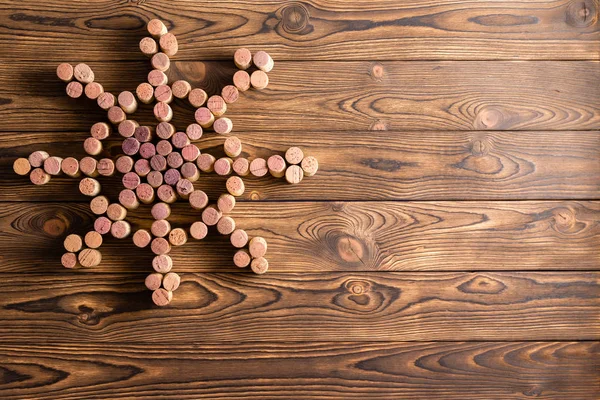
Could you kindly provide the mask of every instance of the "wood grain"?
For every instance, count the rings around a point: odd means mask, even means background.
[[[30,398],[53,400],[80,398],[91,399],[175,398],[182,399],[282,399],[403,399],[410,400],[427,398],[460,399],[513,399],[534,397],[544,399],[592,399],[598,397],[598,387],[591,384],[597,377],[599,342],[394,343],[314,342],[306,343],[281,343],[203,344],[201,348],[194,345],[179,345],[166,348],[135,345],[119,345],[119,352],[110,345],[96,343],[18,345],[0,346],[0,392],[5,400]]]
[[[360,271],[563,270],[596,270],[600,256],[600,202],[535,202],[417,202],[403,203],[385,202],[317,203],[303,202],[281,203],[238,203],[231,214],[239,228],[246,230],[250,236],[262,236],[268,241],[267,257],[272,272]],[[24,203],[3,203],[0,214],[0,272],[61,272],[60,260],[62,241],[68,233],[85,234],[92,226],[94,218],[86,204]],[[241,271],[231,262],[235,251],[228,238],[217,234],[215,229],[203,242],[191,241],[184,246],[173,249],[172,254],[176,272],[215,271]],[[148,272],[153,256],[149,250],[136,248],[130,238],[120,242],[108,236],[102,247],[103,263],[93,271],[114,272]],[[199,219],[200,213],[182,202],[174,205],[170,220],[173,227],[189,228],[191,222]],[[150,228],[153,221],[148,205],[127,214],[133,230]]]
[[[233,120],[234,132],[273,131],[277,133],[292,130],[310,133],[314,131],[369,130],[406,131],[439,130],[592,130],[600,128],[600,87],[592,83],[600,81],[600,62],[494,62],[492,67],[486,62],[352,62],[312,62],[310,69],[303,62],[279,62],[270,74],[270,86],[262,91],[253,90],[244,93],[226,115]],[[0,100],[1,131],[88,131],[91,122],[104,121],[107,114],[92,101],[71,99],[64,95],[64,83],[55,77],[56,64],[47,62],[17,62],[0,66],[0,85],[4,88]],[[194,86],[201,86],[211,95],[220,92],[223,86],[231,83],[236,68],[232,62],[174,62],[169,74],[171,80],[186,79]],[[108,91],[134,90],[137,83],[144,81],[149,68],[146,61],[121,63],[107,62],[92,63],[97,78]],[[173,106],[174,124],[182,129],[193,121],[193,108],[184,101],[177,100]],[[134,116],[140,121],[153,121],[150,107],[141,104],[141,112]],[[23,70],[36,79],[23,78]]]
[[[373,1],[316,0],[296,2],[242,0],[231,4],[221,1],[196,2],[181,0],[164,3],[137,1],[71,1],[67,4],[56,0],[41,2],[11,0],[5,2],[0,14],[3,24],[0,41],[8,60],[35,59],[37,53],[61,62],[69,56],[89,60],[104,60],[108,51],[113,59],[130,59],[139,57],[138,42],[145,34],[145,23],[152,18],[160,17],[178,37],[181,59],[231,59],[235,50],[240,47],[267,50],[276,60],[303,59],[318,60],[393,59],[599,59],[598,5],[595,0],[573,1],[566,0],[544,1],[490,1],[442,0],[434,2],[381,0]]]

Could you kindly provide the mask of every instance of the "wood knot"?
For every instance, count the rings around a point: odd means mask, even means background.
[[[359,263],[363,264],[364,254],[365,253],[363,243],[356,238],[348,235],[343,235],[337,238],[337,252],[339,256],[343,261],[351,263]]]
[[[370,288],[370,283],[366,281],[360,280],[349,280],[344,285],[348,292],[355,295],[361,295],[369,292]]]
[[[45,221],[43,225],[43,229],[48,235],[56,237],[63,235],[66,229],[66,223],[62,219],[56,218],[52,218]]]
[[[476,116],[474,126],[477,129],[501,129],[504,122],[504,115],[502,111],[496,108],[492,107],[484,107]]]
[[[575,213],[572,209],[565,207],[559,207],[552,210],[553,218],[553,228],[560,233],[571,234],[579,232],[585,228],[585,223],[578,221]]]
[[[376,64],[373,64],[370,70],[370,75],[373,80],[378,81],[382,81],[384,73],[384,69],[383,65],[379,63],[374,63]]]
[[[389,123],[386,121],[380,120],[376,120],[369,126],[369,130],[374,131],[387,131],[389,128]]]
[[[471,151],[474,156],[482,156],[488,154],[489,150],[488,149],[488,144],[487,144],[482,140],[474,140],[472,143],[471,147]]]
[[[502,292],[506,289],[506,285],[498,280],[487,277],[487,276],[480,275],[473,278],[457,287],[458,290],[464,293],[477,294],[498,294]]]
[[[301,3],[292,3],[283,7],[281,11],[281,25],[284,31],[288,33],[299,34],[305,33],[307,28],[310,16],[307,8]]]
[[[256,201],[260,200],[260,195],[258,191],[252,191],[250,194],[250,199]]]
[[[566,23],[572,27],[581,28],[593,25],[597,20],[597,12],[596,1],[592,0],[573,0],[568,4],[566,12]]]

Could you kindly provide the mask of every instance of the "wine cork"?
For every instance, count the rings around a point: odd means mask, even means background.
[[[221,194],[217,202],[217,206],[220,211],[225,214],[229,213],[234,209],[236,202],[235,197],[230,194]]]
[[[141,183],[141,179],[140,179],[139,175],[134,172],[127,172],[122,178],[122,182],[123,186],[127,189],[133,190],[137,188]]]
[[[86,97],[92,100],[97,100],[98,97],[103,93],[104,93],[104,89],[102,85],[96,82],[90,82],[92,83],[88,83],[85,87],[84,90]]]
[[[43,168],[45,172],[49,174],[54,176],[58,175],[62,172],[61,169],[62,164],[63,160],[62,158],[54,156],[49,156],[44,162]]]
[[[253,61],[255,66],[261,70],[265,72],[269,72],[273,69],[274,64],[273,60],[269,54],[263,51],[259,51],[254,54]]]
[[[316,174],[318,170],[318,162],[316,158],[312,156],[308,156],[303,159],[301,163],[301,167],[303,171],[305,176],[312,176]]]
[[[148,22],[147,27],[148,32],[152,35],[153,38],[158,39],[164,35],[168,32],[167,28],[163,22],[157,19],[153,19]]]
[[[214,171],[214,164],[216,161],[215,157],[207,153],[203,153],[197,158],[196,163],[198,167],[202,172],[209,173]]]
[[[62,172],[67,176],[75,178],[80,176],[81,175],[78,160],[72,157],[67,157],[62,161],[61,168]],[[29,165],[28,161],[27,164]]]
[[[155,95],[156,101],[163,102],[168,104],[172,102],[174,97],[173,96],[171,88],[167,85],[161,85],[157,86],[154,93]]]
[[[250,240],[249,245],[249,251],[252,257],[255,258],[264,257],[267,251],[267,243],[265,239],[261,237],[255,237]]]
[[[242,179],[240,177],[236,176],[231,176],[233,177],[228,178],[226,182],[226,187],[228,192],[232,195],[237,197],[243,195],[243,194],[245,190],[245,186]]]
[[[267,161],[262,158],[255,158],[250,164],[250,170],[251,174],[257,177],[260,177],[265,176],[268,172],[268,168]]]
[[[153,202],[155,198],[154,189],[149,184],[145,183],[141,183],[135,190],[136,190],[136,194],[141,203],[148,204],[149,204]]]
[[[190,91],[188,95],[188,100],[193,107],[197,108],[202,107],[205,103],[207,101],[208,97],[207,93],[202,89],[198,88],[195,88]]]
[[[214,164],[214,170],[218,175],[225,176],[231,174],[232,168],[233,160],[227,157],[225,157],[218,159]]]
[[[179,196],[183,199],[188,199],[190,194],[194,191],[194,187],[192,182],[186,179],[181,178],[177,183],[176,186],[176,190]]]
[[[175,132],[175,127],[171,124],[167,122],[160,122],[156,127],[156,133],[158,137],[165,140],[170,139]]]
[[[156,290],[161,287],[163,276],[161,273],[151,273],[146,277],[145,281],[145,285],[148,289],[153,291]]]
[[[197,210],[201,210],[205,208],[208,204],[209,199],[205,192],[201,190],[195,190],[190,194],[188,199],[191,206],[193,208]]]
[[[243,249],[237,251],[234,255],[233,259],[234,263],[237,267],[242,268],[247,267],[251,262],[251,257],[247,251]]]
[[[219,220],[222,216],[222,213],[214,206],[212,205],[205,208],[202,213],[202,221],[208,226],[213,226],[217,224]]]
[[[42,151],[35,151],[29,155],[28,160],[31,166],[35,168],[42,167],[44,162],[49,156],[48,152]]]
[[[84,238],[85,245],[89,248],[96,249],[100,247],[102,245],[103,241],[102,235],[95,231],[90,231],[88,232],[87,232]]]
[[[140,125],[136,122],[138,121],[130,120],[126,120],[121,122],[118,126],[118,132],[122,137],[127,138],[131,137],[134,135],[135,131],[139,126]]]
[[[195,164],[191,162],[187,162],[182,165],[180,169],[182,177],[189,180],[189,181],[194,182],[198,180],[200,176],[199,170]]]
[[[151,242],[152,238],[150,234],[147,230],[143,229],[139,229],[134,233],[133,237],[133,241],[135,246],[140,248],[144,248],[148,246]]]
[[[150,162],[146,159],[139,159],[135,162],[134,167],[134,169],[135,173],[141,177],[146,177],[151,170]]]
[[[181,155],[177,152],[171,152],[167,157],[167,163],[169,167],[174,168],[178,168],[182,166],[184,162],[184,161]]]
[[[253,72],[250,78],[251,85],[255,88],[259,90],[261,90],[267,87],[269,82],[268,75],[264,72],[260,70],[258,70]]]
[[[250,50],[249,50],[245,48],[241,48],[237,50],[236,50],[234,54],[234,62],[237,68],[241,70],[245,70],[249,68],[251,66],[252,62],[252,56]]]
[[[304,157],[303,151],[300,148],[296,147],[291,147],[286,151],[285,155],[285,159],[288,163],[293,165],[300,164]]]
[[[160,140],[156,145],[156,150],[157,154],[164,158],[166,156],[172,152],[173,148],[171,144],[168,140]],[[165,162],[166,164],[166,160],[165,158]]]
[[[303,178],[303,171],[301,167],[297,165],[292,165],[287,168],[285,173],[286,181],[291,184],[296,184],[300,182]]]
[[[166,203],[160,202],[155,204],[154,204],[151,210],[151,214],[155,220],[166,220],[171,214],[171,207]]]
[[[187,235],[185,231],[181,228],[174,228],[176,229],[172,229],[169,233],[169,242],[174,246],[180,246],[186,243],[187,241]],[[173,290],[175,289],[170,289]]]
[[[109,120],[112,124],[117,125],[126,119],[126,115],[122,108],[116,106],[112,106],[114,107],[109,108],[108,113],[107,115]]]
[[[196,145],[192,144],[188,144],[182,148],[181,153],[183,160],[189,162],[193,162],[197,159],[200,154],[200,151]]]
[[[127,209],[121,205],[117,203],[112,203],[107,207],[107,211],[106,211],[108,218],[112,220],[113,221],[118,221],[123,220],[126,218],[127,214]]]
[[[93,137],[90,137],[86,138],[83,144],[84,149],[87,154],[92,155],[97,155],[101,153],[102,151],[102,143],[97,139]]]
[[[154,54],[151,59],[151,64],[153,68],[160,71],[165,72],[169,69],[170,65],[170,58],[166,54],[162,52],[157,52],[159,53]]]
[[[188,137],[190,141],[195,141],[199,140],[202,136],[203,132],[202,128],[199,124],[193,123],[186,128],[186,134]]]
[[[101,215],[105,213],[106,212],[108,208],[109,202],[108,198],[105,196],[98,196],[93,198],[90,202],[90,209],[93,213],[97,215]]]
[[[233,82],[235,86],[238,90],[243,92],[248,90],[250,88],[251,82],[250,75],[245,71],[240,70],[235,73],[233,77]]]
[[[199,107],[195,112],[194,116],[197,123],[203,128],[210,128],[212,125],[214,121],[214,116],[208,108],[204,107]]]
[[[65,239],[63,243],[64,247],[67,252],[77,253],[78,252],[82,249],[83,243],[82,237],[76,234],[69,234]]]
[[[239,97],[239,91],[236,86],[232,85],[226,85],[222,90],[221,96],[228,105],[237,101]]]
[[[224,235],[228,235],[232,233],[235,229],[235,222],[232,217],[226,216],[222,216],[224,217],[220,218],[217,224],[217,229],[220,234]]]
[[[239,158],[234,161],[234,162],[232,167],[235,173],[241,176],[247,176],[250,172],[250,164],[248,160],[244,158]]]
[[[159,41],[159,45],[163,53],[170,57],[172,57],[177,53],[178,49],[178,43],[176,37],[171,33],[167,33],[160,37]]]
[[[138,141],[143,143],[151,141],[154,135],[153,128],[149,126],[139,126],[135,129],[134,134],[134,136]]]
[[[108,111],[108,110],[116,105],[116,97],[112,94],[108,92],[104,92],[98,96],[97,101],[98,106],[102,109],[106,111]]]
[[[131,156],[137,154],[139,150],[141,144],[138,140],[132,137],[128,138],[126,138],[122,143],[122,149],[125,154]]]
[[[87,64],[81,63],[74,67],[74,75],[75,79],[80,82],[86,84],[93,82],[95,77],[93,71]]]
[[[119,194],[119,203],[129,210],[133,210],[138,208],[140,204],[135,193],[132,190],[128,189],[123,189]]]
[[[161,186],[164,182],[163,176],[162,172],[158,171],[152,171],[146,176],[147,183],[151,186],[156,189]]]
[[[177,199],[177,193],[171,186],[164,184],[157,189],[157,195],[161,201],[171,204],[175,202]]]
[[[265,258],[261,257],[252,260],[251,264],[251,268],[254,273],[259,274],[263,274],[267,272],[268,268],[268,262]]]
[[[153,258],[152,264],[153,268],[156,272],[163,273],[167,273],[172,269],[173,263],[172,259],[170,256],[166,255],[158,255]]]
[[[101,261],[102,257],[100,251],[94,249],[86,248],[81,251],[78,256],[78,260],[82,267],[94,267],[99,265]]]
[[[168,78],[166,74],[159,70],[155,69],[151,71],[150,71],[147,77],[147,79],[148,83],[154,87],[156,87],[160,85],[166,85],[168,82]]]
[[[230,157],[237,157],[241,154],[242,150],[242,145],[240,139],[234,136],[230,137],[228,137],[225,141],[224,146],[224,150],[226,154]]]
[[[172,119],[173,115],[173,112],[171,108],[167,103],[163,102],[159,102],[155,105],[154,110],[154,114],[156,119],[161,122],[168,122]]]
[[[165,306],[169,304],[172,300],[173,296],[172,292],[170,292],[162,288],[159,288],[153,292],[152,297],[153,302],[158,306]]]
[[[140,40],[139,45],[140,50],[145,56],[150,58],[158,52],[158,45],[154,39],[150,37],[144,37],[144,38]]]
[[[207,107],[215,117],[219,117],[225,113],[227,109],[227,105],[223,98],[218,95],[214,95],[207,99]]]
[[[267,164],[269,171],[273,177],[280,178],[285,175],[286,167],[286,163],[282,156],[277,155],[273,155],[267,160]]]
[[[145,104],[149,104],[153,102],[154,100],[154,90],[153,86],[148,83],[144,82],[139,85],[136,89],[136,95],[139,101]]]
[[[92,137],[98,140],[103,140],[107,138],[108,138],[112,131],[112,130],[111,126],[104,122],[98,122],[93,125],[90,129],[90,133]]]
[[[112,225],[112,221],[110,221],[107,217],[101,216],[95,220],[94,225],[94,230],[100,234],[102,235],[106,234],[111,231],[110,230]]]
[[[24,176],[28,174],[31,170],[31,165],[28,159],[24,158],[19,158],[14,161],[13,166],[13,171],[19,175]]]
[[[72,65],[68,63],[63,63],[59,64],[56,71],[57,77],[61,80],[65,82],[70,82],[73,78],[74,74],[74,70]]]
[[[115,163],[115,166],[118,172],[125,174],[126,173],[132,171],[133,166],[134,162],[132,158],[128,156],[123,155],[119,157],[118,157]]]
[[[97,196],[100,192],[101,188],[100,183],[96,180],[90,177],[86,177],[81,180],[79,184],[79,189],[81,193],[87,196]]]
[[[213,123],[213,128],[216,133],[221,134],[228,134],[232,131],[233,125],[231,119],[224,117],[223,117],[216,119]]]
[[[150,159],[150,164],[151,168],[155,171],[165,171],[167,168],[167,162],[166,158],[162,155],[161,154],[157,154]]]
[[[180,172],[176,169],[172,168],[167,170],[164,174],[164,180],[166,184],[174,187],[181,178]]]
[[[68,83],[66,87],[66,92],[68,96],[75,99],[81,97],[84,92],[84,88],[82,84],[76,81],[73,81]]]
[[[115,171],[115,164],[112,160],[112,159],[107,158],[103,158],[98,161],[97,170],[98,168],[98,173],[103,176],[113,176]]]
[[[190,228],[190,236],[197,240],[201,240],[207,236],[208,231],[208,227],[203,222],[197,221],[192,224]]]
[[[171,246],[167,240],[163,238],[159,237],[152,239],[151,245],[151,249],[155,255],[162,255],[167,254],[171,251]]]
[[[62,255],[61,259],[61,263],[65,268],[72,269],[79,267],[78,263],[77,256],[75,253],[71,253],[67,252]]]
[[[171,86],[172,92],[173,94],[176,98],[183,99],[187,98],[192,89],[190,84],[187,81],[183,80],[179,80],[174,82]]]
[[[230,240],[232,245],[237,248],[242,248],[246,246],[248,242],[248,235],[244,230],[240,229],[236,229],[231,233]]]
[[[172,143],[175,148],[181,149],[191,143],[190,142],[189,139],[186,133],[182,132],[177,132],[172,136],[171,141]]]
[[[80,160],[79,165],[80,171],[87,176],[93,178],[98,176],[99,174],[97,168],[97,162],[94,158],[90,157],[85,157]]]
[[[111,232],[112,236],[118,239],[123,239],[129,236],[131,232],[131,227],[129,223],[126,221],[121,220],[114,222],[111,227]]]
[[[141,157],[145,159],[149,159],[156,155],[156,148],[154,144],[149,142],[145,143],[143,143],[140,147],[139,153]]]
[[[162,282],[163,288],[170,292],[174,291],[179,287],[180,283],[180,279],[179,275],[173,272],[168,272],[164,277]]]
[[[119,94],[117,99],[118,103],[124,112],[128,114],[133,114],[136,110],[137,112],[138,104],[135,97],[133,93],[129,91],[124,91]]]

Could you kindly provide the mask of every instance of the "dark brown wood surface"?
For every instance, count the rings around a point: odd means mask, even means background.
[[[0,399],[507,399],[597,400],[600,395],[600,82],[600,35],[597,0],[463,1],[386,0],[234,1],[151,0],[39,1],[0,0],[0,307]],[[151,270],[152,252],[106,236],[99,267],[73,271],[61,268],[62,240],[69,233],[85,234],[94,224],[87,199],[78,192],[76,179],[56,177],[40,188],[12,172],[12,161],[40,149],[57,156],[84,156],[82,145],[92,124],[107,118],[92,101],[68,99],[54,71],[59,62],[88,62],[107,91],[133,90],[150,69],[137,47],[147,20],[160,17],[178,37],[180,50],[169,73],[170,80],[184,79],[214,95],[236,72],[231,57],[238,47],[268,51],[276,61],[267,90],[245,92],[226,112],[243,144],[243,157],[268,157],[296,144],[320,161],[319,173],[294,186],[270,178],[246,179],[247,190],[232,214],[241,227],[268,240],[269,273],[258,276],[232,265],[234,250],[225,237],[215,234],[173,250],[173,261],[183,280],[170,307],[154,307],[143,280]],[[184,203],[173,206],[172,226],[185,228],[201,217]],[[213,198],[223,191],[225,178],[203,174],[196,184]],[[174,124],[180,128],[193,121],[193,108],[176,100]],[[133,229],[151,227],[149,205],[129,213]],[[198,146],[221,157],[223,138],[209,131]],[[114,200],[121,186],[121,176],[99,179],[106,194]],[[122,153],[115,137],[105,142],[103,158]],[[134,117],[144,124],[154,121],[150,107],[143,105]]]

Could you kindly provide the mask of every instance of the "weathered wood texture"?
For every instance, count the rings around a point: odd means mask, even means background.
[[[369,130],[590,130],[600,129],[600,87],[592,83],[600,81],[600,62],[494,62],[492,67],[488,62],[358,62],[279,62],[270,74],[270,86],[262,91],[247,91],[228,111],[228,115],[234,122],[234,132],[251,132],[268,130],[276,132],[295,130],[310,134],[314,131]],[[64,92],[65,84],[55,77],[56,62],[15,62],[0,66],[0,85],[4,88],[0,100],[1,131],[87,130],[94,122],[106,119],[106,114],[92,101],[70,99]],[[171,80],[185,78],[212,94],[230,82],[235,69],[233,61],[216,63],[190,62],[174,62],[169,73]],[[92,63],[97,79],[109,91],[132,90],[145,79],[149,69],[146,61],[127,63],[112,63],[105,61]],[[175,114],[174,123],[182,129],[193,120],[193,108],[178,101],[173,108]],[[144,112],[135,115],[141,121],[154,122],[149,106],[141,106]]]
[[[166,398],[170,394],[177,393],[178,399],[365,399],[402,399],[411,400],[428,398],[461,399],[516,399],[533,397],[544,399],[593,399],[597,393],[595,385],[600,346],[598,342],[393,343],[314,342],[306,343],[256,343],[201,345],[154,346],[150,352],[148,346],[120,345],[117,352],[113,346],[100,343],[82,343],[55,345],[20,345],[0,346],[0,389],[4,400],[31,398],[53,400],[81,398],[98,399]]]
[[[72,56],[92,60],[105,59],[107,50],[114,59],[136,59],[138,54],[129,50],[144,33],[146,21],[159,15],[177,33],[181,49],[178,55],[181,59],[207,59],[230,58],[235,50],[242,46],[270,51],[276,60],[310,60],[451,59],[598,59],[600,39],[598,28],[598,6],[595,0],[493,1],[440,0],[435,2],[383,0],[369,1],[322,0],[294,2],[244,0],[233,3],[221,1],[112,1],[68,1],[21,2],[4,0],[0,15],[3,22],[0,39],[5,59],[35,59],[41,53],[48,58],[59,60]]]
[[[256,132],[238,134],[243,143],[242,157],[268,157],[273,154],[283,155],[289,146],[298,145],[308,154],[316,156],[320,163],[318,174],[303,180],[300,185],[288,185],[281,179],[248,177],[245,181],[247,189],[242,198],[248,200],[361,200],[532,199],[600,199],[600,132],[425,132],[417,134],[413,132],[312,132]],[[27,177],[17,175],[11,170],[14,159],[25,156],[38,149],[43,149],[53,155],[84,157],[82,142],[90,133],[12,133],[0,133],[0,150],[5,156],[0,159],[0,201],[36,201],[43,190],[45,200],[88,200],[78,192],[75,179],[58,177],[42,188],[32,185]],[[224,177],[203,174],[195,186],[215,198],[224,190]],[[209,132],[197,143],[201,150],[223,157],[223,137]],[[104,190],[115,199],[122,187],[120,174],[113,178],[100,178]],[[122,153],[120,140],[105,141],[104,152],[98,157],[114,157]]]
[[[259,235],[267,239],[270,270],[275,272],[356,271],[567,270],[595,270],[600,260],[600,202],[419,202],[399,203],[389,202],[313,203],[307,202],[239,204],[232,214],[238,225],[252,236]],[[61,272],[62,239],[69,233],[83,234],[92,229],[93,217],[86,204],[26,203],[4,203],[0,213],[0,272]],[[232,264],[234,249],[227,238],[215,232],[201,242],[194,241],[171,250],[177,271],[241,271]],[[150,271],[152,257],[150,250],[134,248],[131,238],[122,240],[106,237],[101,265],[93,271],[128,273]],[[173,227],[189,228],[192,222],[200,219],[200,213],[185,204],[175,204],[170,220]],[[134,229],[149,229],[152,222],[148,205],[128,215]]]
[[[124,275],[78,273],[67,271],[61,274],[47,275],[4,274],[0,287],[0,306],[3,311],[0,321],[0,343],[37,343],[47,341],[64,341],[79,343],[95,340],[105,342],[150,342],[167,348],[170,343],[225,341],[336,341],[345,340],[368,341],[497,340],[600,340],[600,321],[598,317],[600,282],[598,273],[412,273],[390,273],[269,274],[261,276],[253,274],[183,274],[181,285],[168,309],[153,306],[142,274]]]

